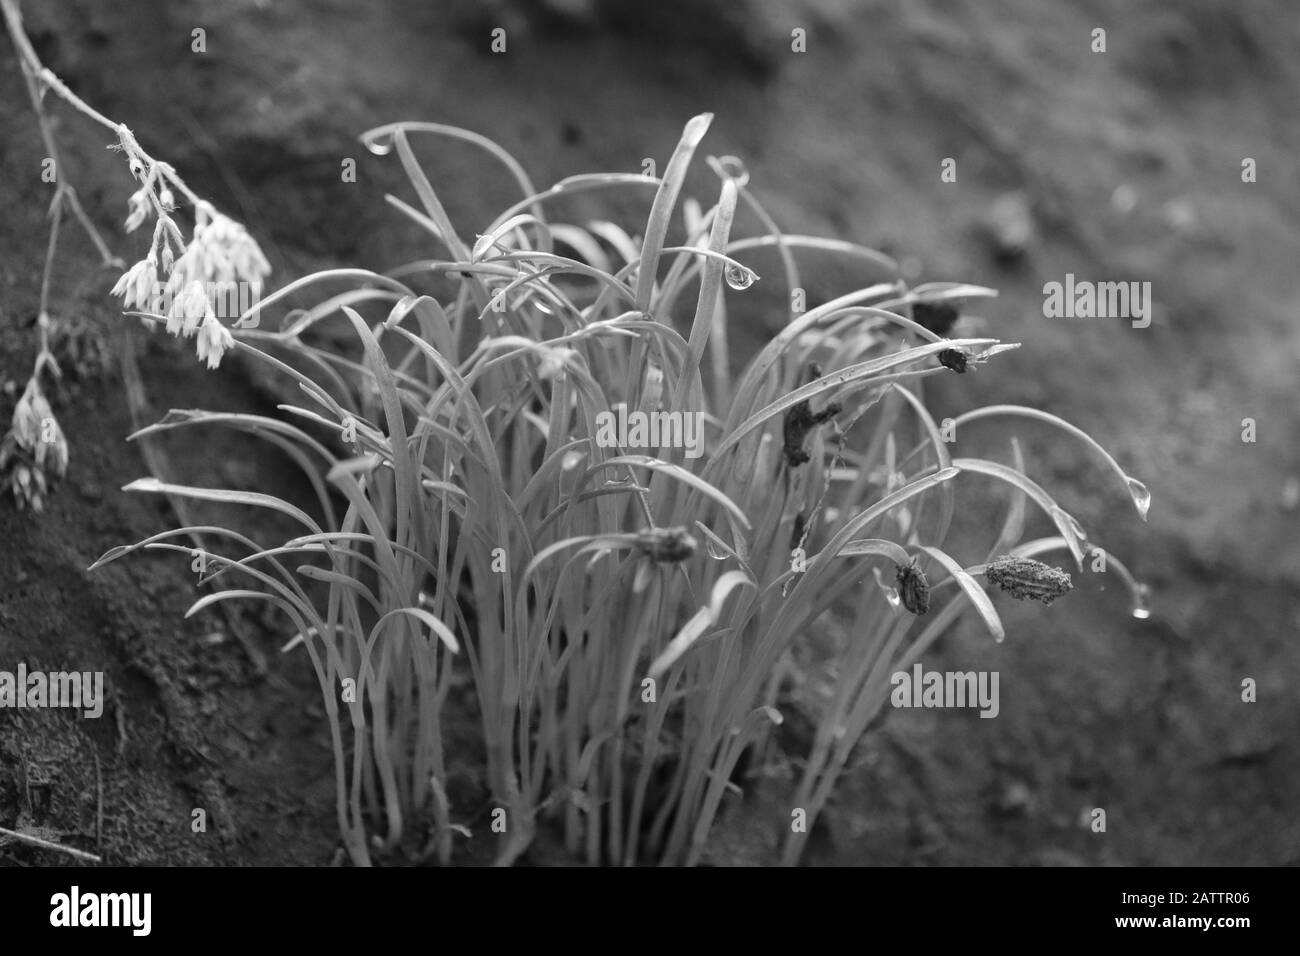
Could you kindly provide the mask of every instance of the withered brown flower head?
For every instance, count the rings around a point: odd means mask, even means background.
[[[677,563],[685,560],[694,555],[698,547],[698,541],[683,527],[677,526],[668,528],[655,528],[643,529],[637,536],[637,544],[653,561],[663,563]]]
[[[961,349],[944,349],[938,353],[937,358],[941,365],[959,374],[967,372],[969,355]]]
[[[1018,600],[1033,599],[1049,605],[1057,598],[1072,590],[1072,581],[1070,575],[1062,570],[1032,559],[1007,555],[998,558],[988,564],[985,574],[987,580]]]
[[[804,442],[809,432],[838,415],[842,408],[839,402],[830,402],[822,411],[814,413],[808,401],[803,401],[792,406],[785,415],[783,426],[783,454],[787,465],[793,468],[809,461],[811,456],[804,450]],[[822,378],[822,372],[817,363],[809,363],[809,382]]]
[[[914,615],[925,615],[929,609],[929,583],[916,558],[913,558],[909,565],[896,565],[896,577],[899,596],[905,608]]]

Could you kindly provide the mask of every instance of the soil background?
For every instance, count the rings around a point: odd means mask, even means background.
[[[1001,713],[896,711],[865,739],[805,855],[806,864],[1299,864],[1300,513],[1288,488],[1300,474],[1300,166],[1300,21],[1289,1],[1216,2],[864,0],[480,3],[403,0],[75,0],[24,4],[28,30],[45,64],[258,237],[281,281],[339,263],[385,269],[422,254],[418,236],[382,198],[409,195],[396,159],[369,155],[355,136],[386,121],[430,120],[480,131],[512,151],[539,185],[582,171],[639,171],[646,156],[664,164],[688,118],[707,109],[717,117],[700,153],[743,157],[754,190],[783,229],[859,241],[901,258],[918,280],[965,280],[1002,290],[977,310],[989,333],[1024,347],[936,390],[937,418],[986,401],[1035,404],[1085,428],[1155,495],[1147,525],[1097,463],[1049,433],[1020,428],[1032,473],[1155,592],[1152,618],[1133,619],[1123,591],[1090,574],[1050,610],[999,600],[1010,637],[997,646],[970,620],[946,636],[927,667],[1001,672]],[[167,338],[127,327],[106,295],[116,276],[71,225],[62,244],[52,311],[76,334],[62,346],[66,378],[54,405],[71,447],[71,471],[39,517],[0,500],[0,665],[105,671],[112,694],[100,721],[49,711],[0,711],[0,822],[128,864],[325,864],[337,859],[330,755],[315,682],[304,657],[278,654],[283,624],[254,608],[182,618],[197,595],[188,565],[176,556],[138,557],[86,573],[100,553],[175,524],[165,500],[118,490],[145,472],[115,357],[133,336],[154,418],[173,406],[272,412],[277,398],[236,361],[211,374]],[[40,182],[42,147],[8,40],[0,42],[0,337],[0,407],[6,421],[31,365],[50,187]],[[131,180],[103,130],[55,105],[67,179],[122,258],[135,262],[148,238],[121,234]],[[167,458],[190,483],[295,490],[287,463],[238,439],[207,432],[166,442]],[[511,183],[470,148],[421,146],[421,157],[465,235],[513,198]],[[1156,308],[1153,324],[1043,318],[1043,285],[1069,274],[1100,281],[1151,281]],[[789,815],[780,778],[756,780],[722,822],[713,863],[770,863]],[[730,295],[738,364],[778,327],[785,309],[779,281]],[[809,262],[806,285],[814,303],[864,283],[839,265]],[[457,795],[460,818],[486,842],[486,804],[469,781]],[[971,494],[959,498],[959,537],[1002,518]],[[0,841],[0,864],[41,865],[65,859]],[[969,447],[1004,454],[1007,432],[973,425]],[[712,196],[711,174],[698,162],[686,192]],[[507,28],[507,52],[490,53],[490,31]],[[1106,833],[1086,825],[1094,807],[1107,810]],[[1242,679],[1258,682],[1258,702],[1241,702]],[[941,181],[941,161],[956,158],[958,182]],[[807,30],[807,53],[791,51],[793,28]],[[196,807],[210,815],[206,834],[190,830]],[[358,182],[340,181],[344,159],[357,160]],[[1258,441],[1242,442],[1243,418],[1256,420]],[[1106,53],[1090,50],[1095,27],[1106,29]],[[1244,158],[1256,160],[1257,182],[1242,182]],[[194,29],[206,30],[206,53],[192,51]],[[594,205],[571,218],[618,214]],[[542,840],[533,862],[555,862]]]

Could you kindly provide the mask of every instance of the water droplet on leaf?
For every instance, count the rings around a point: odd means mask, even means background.
[[[1136,479],[1129,477],[1126,479],[1129,491],[1140,516],[1145,522],[1151,502],[1151,494],[1144,484]]]
[[[876,584],[883,593],[890,607],[896,610],[902,607],[902,601],[897,588],[889,585],[882,578],[879,568],[872,569]]]
[[[734,290],[741,291],[750,287],[758,277],[753,271],[736,263],[728,263],[724,271],[724,275],[728,286]]]
[[[363,140],[365,146],[371,153],[377,156],[383,156],[388,154],[392,151],[393,145],[393,137],[391,133],[384,133]]]
[[[1076,518],[1061,508],[1055,507],[1052,514],[1064,525],[1063,531],[1068,530],[1069,534],[1074,536],[1081,544],[1086,542],[1088,537],[1086,532]]]
[[[1152,615],[1150,604],[1151,592],[1149,586],[1143,584],[1139,584],[1135,587],[1131,612],[1132,617],[1139,620],[1148,620]]]

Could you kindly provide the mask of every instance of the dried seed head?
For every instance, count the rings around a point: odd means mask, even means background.
[[[198,329],[197,354],[201,361],[206,360],[208,369],[217,368],[225,351],[234,348],[233,337],[227,328],[210,312],[205,317]]]
[[[209,300],[202,283],[193,281],[183,288],[173,299],[171,307],[168,312],[167,331],[173,335],[191,337],[199,328],[200,324],[211,311]]]
[[[169,283],[174,294],[195,280],[205,284],[247,283],[252,289],[258,290],[271,268],[256,242],[239,223],[216,211],[209,203],[200,201],[195,207],[195,224],[192,241],[175,261]]]
[[[156,281],[157,261],[152,250],[144,259],[136,263],[121,276],[111,291],[110,295],[123,297],[123,307],[126,311],[136,307],[143,310],[148,308],[150,296],[150,292]]]
[[[68,460],[68,447],[66,439],[34,375],[16,406],[9,431],[0,440],[0,487],[8,485],[19,508],[30,507],[35,511],[42,511],[48,486],[47,475],[62,477],[66,472]]]
[[[151,211],[151,207],[146,190],[142,187],[130,196],[128,202],[129,214],[124,226],[127,232],[132,232],[145,222]]]
[[[810,431],[832,419],[842,411],[842,406],[837,402],[828,403],[820,412],[813,412],[809,401],[802,401],[791,407],[786,413],[783,424],[783,454],[788,467],[793,468],[810,461],[810,455],[804,448],[804,442]],[[809,382],[816,381],[822,377],[822,371],[818,363],[809,363]]]
[[[1049,605],[1057,598],[1072,590],[1072,580],[1068,573],[1033,559],[1008,555],[1000,557],[989,563],[985,571],[985,576],[988,581],[1018,600],[1035,599]]]
[[[916,615],[925,615],[929,609],[929,583],[917,560],[913,558],[909,565],[896,565],[896,577],[898,593],[904,607],[910,612]]]
[[[678,526],[669,528],[651,528],[642,530],[637,536],[637,544],[653,561],[661,563],[675,563],[683,561],[694,555],[698,547],[698,541],[683,527]]]
[[[920,301],[912,304],[912,314],[914,321],[921,325],[928,330],[940,336],[946,336],[960,317],[960,309],[948,301],[938,301],[930,302]]]
[[[941,365],[959,374],[967,372],[969,356],[963,349],[945,349],[938,353],[937,358]]]
[[[48,415],[41,421],[41,435],[34,454],[35,462],[39,470],[51,472],[60,479],[66,475],[69,457],[69,450],[66,438],[56,419]]]
[[[52,417],[52,412],[36,377],[32,377],[28,382],[14,410],[11,421],[11,432],[18,445],[25,450],[31,452],[35,450],[39,441],[42,420],[47,417]]]

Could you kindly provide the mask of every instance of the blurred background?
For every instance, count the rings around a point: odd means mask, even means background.
[[[1089,430],[1155,497],[1146,525],[1096,461],[1048,431],[1020,428],[1031,474],[1153,589],[1152,617],[1135,619],[1123,589],[1091,574],[1050,610],[1000,601],[1010,637],[998,646],[970,622],[948,635],[927,666],[1001,672],[1000,719],[957,711],[897,711],[866,739],[804,859],[811,864],[1300,864],[1300,652],[1300,323],[1300,121],[1300,22],[1288,0],[1185,0],[1175,3],[907,0],[609,0],[371,0],[72,0],[24,4],[28,31],[45,64],[253,233],[275,265],[274,282],[340,263],[382,270],[420,255],[419,237],[382,197],[409,194],[397,161],[362,149],[356,135],[385,121],[428,120],[478,130],[512,151],[540,187],[575,172],[661,170],[692,114],[716,114],[701,154],[740,156],[753,191],[784,230],[854,240],[898,257],[912,281],[957,280],[997,287],[1001,296],[973,309],[989,334],[1024,347],[935,390],[937,417],[989,402],[1031,403]],[[273,654],[281,633],[251,608],[238,627],[180,619],[194,592],[186,570],[144,560],[83,573],[103,550],[159,529],[166,511],[117,490],[144,472],[112,358],[121,326],[90,243],[67,228],[56,284],[55,309],[77,328],[77,355],[55,407],[73,450],[69,477],[39,518],[0,502],[0,660],[105,669],[119,693],[100,722],[14,712],[0,717],[0,822],[95,837],[115,862],[325,863],[335,845],[329,755],[306,663]],[[0,414],[7,417],[32,361],[39,279],[47,234],[40,140],[8,41],[0,43]],[[148,237],[120,233],[131,182],[102,130],[55,105],[68,175],[119,255],[134,262]],[[209,375],[185,352],[151,339],[140,361],[151,406],[267,411],[276,400],[235,363]],[[472,149],[427,142],[419,154],[464,236],[516,197],[506,176]],[[1044,318],[1043,285],[1070,274],[1095,281],[1150,281],[1155,312],[1149,329],[1121,320]],[[788,816],[777,779],[759,782],[723,824],[718,862],[768,862]],[[781,283],[762,283],[729,298],[739,363],[785,321]],[[276,469],[234,440],[211,440],[172,453],[221,480],[252,488]],[[876,279],[811,258],[804,267],[812,304]],[[1001,521],[1003,504],[959,497],[965,527]],[[1006,458],[1007,432],[972,424],[969,448]],[[189,839],[188,807],[213,806],[213,840]],[[699,162],[685,191],[711,203],[717,179]],[[40,859],[29,850],[0,845],[0,861]],[[1088,829],[1094,807],[1107,809],[1107,833]],[[625,206],[629,225],[644,216],[649,198]],[[357,183],[341,183],[341,162],[356,159]],[[506,29],[506,51],[491,53],[491,31]],[[1258,702],[1241,701],[1244,678],[1258,683]],[[614,213],[575,204],[572,220]],[[192,51],[193,29],[205,29],[206,53]],[[776,260],[747,262],[776,280]],[[792,30],[804,30],[806,52],[792,51]],[[956,183],[939,174],[955,158]],[[761,231],[742,216],[736,233]]]

